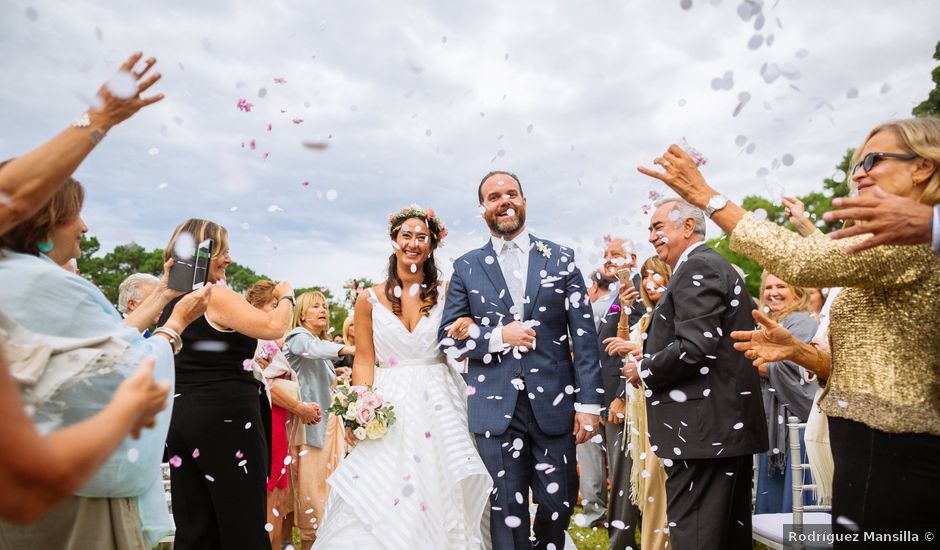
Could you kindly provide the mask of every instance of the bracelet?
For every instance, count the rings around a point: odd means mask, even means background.
[[[286,300],[290,302],[292,307],[296,305],[295,298],[293,295],[285,295],[278,299],[278,305],[282,300]]]
[[[629,332],[630,329],[629,326],[628,326],[618,323],[617,327],[618,331],[622,331]]]
[[[165,326],[156,328],[153,334],[164,334],[169,338],[169,342],[173,351],[173,355],[177,355],[182,349],[183,345],[181,337],[177,332]]]

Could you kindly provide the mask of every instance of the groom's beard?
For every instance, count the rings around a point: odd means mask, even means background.
[[[511,235],[524,226],[525,220],[525,209],[516,209],[515,214],[515,219],[502,222],[497,222],[497,214],[486,218],[487,226],[495,233],[504,236]]]

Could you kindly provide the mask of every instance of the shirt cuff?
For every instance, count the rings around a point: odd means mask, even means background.
[[[940,205],[935,205],[933,210],[932,227],[932,249],[935,254],[940,254]]]
[[[601,405],[593,404],[583,404],[575,402],[574,407],[575,411],[579,413],[585,413],[599,416],[601,411]]]
[[[501,353],[503,350],[503,343],[501,335],[502,326],[497,326],[490,332],[490,336],[488,346],[488,351],[491,353]]]

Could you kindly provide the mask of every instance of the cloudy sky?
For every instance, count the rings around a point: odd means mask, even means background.
[[[232,257],[260,272],[304,286],[322,283],[335,288],[352,275],[379,279],[390,247],[385,235],[386,214],[413,201],[436,209],[451,229],[439,264],[483,243],[487,233],[477,211],[476,186],[484,173],[498,168],[518,173],[528,199],[528,225],[534,234],[577,247],[583,270],[598,262],[601,235],[619,234],[639,240],[641,258],[653,252],[645,242],[648,219],[641,213],[651,191],[663,191],[634,170],[682,138],[707,156],[706,177],[728,196],[800,194],[819,188],[848,147],[857,145],[869,128],[886,119],[905,116],[931,89],[932,54],[940,35],[940,4],[936,0],[823,2],[799,0],[742,3],[737,0],[451,1],[160,1],[156,2],[0,0],[0,157],[18,155],[47,139],[84,110],[94,92],[135,49],[156,57],[164,79],[154,88],[168,97],[113,130],[76,174],[86,187],[85,220],[106,249],[132,240],[148,247],[164,246],[175,224],[190,216],[210,218],[230,228]],[[304,141],[329,143],[326,150],[305,149]],[[235,107],[241,98],[255,105],[249,113]]]

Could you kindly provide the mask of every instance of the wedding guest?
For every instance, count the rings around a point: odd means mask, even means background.
[[[271,311],[265,312],[251,306],[241,295],[221,284],[216,287],[205,313],[182,332],[183,349],[176,357],[177,387],[166,450],[170,457],[172,505],[177,526],[174,545],[175,549],[271,548],[264,526],[266,522],[266,479],[269,472],[268,455],[259,402],[263,387],[253,376],[250,365],[259,339],[275,339],[283,336],[289,325],[293,292],[289,283],[282,281],[272,290],[278,305]],[[203,219],[190,219],[177,226],[164,252],[164,259],[170,259],[179,238],[197,242],[212,238],[213,246],[208,271],[208,282],[213,283],[224,281],[226,268],[231,262],[227,229],[217,224]],[[163,318],[171,311],[167,306]]]
[[[819,385],[804,381],[800,366],[792,361],[766,362],[757,368],[761,377],[761,390],[767,422],[770,450],[759,455],[755,513],[790,513],[793,506],[792,475],[789,456],[789,436],[786,420],[789,416],[796,416],[802,424],[807,421],[815,392]],[[789,284],[765,270],[761,276],[759,309],[802,342],[810,343],[819,325],[809,311],[809,295],[806,289]],[[805,448],[801,435],[800,449]]]
[[[336,377],[333,361],[342,356],[356,354],[353,346],[333,343],[328,338],[330,308],[324,295],[317,291],[310,291],[299,296],[293,311],[292,330],[287,334],[284,353],[291,367],[298,375],[302,401],[317,403],[327,409],[331,401],[331,393]],[[341,419],[329,413],[324,422],[305,426],[306,443],[292,449],[291,475],[295,478],[295,511],[299,511],[295,521],[300,530],[303,549],[309,550],[316,538],[317,529],[322,518],[329,492],[328,477],[335,470],[345,453],[345,432]]]
[[[99,359],[105,368],[93,370],[112,374],[86,376],[87,384],[67,385],[33,406],[36,418],[45,418],[47,429],[71,424],[105,408],[121,381],[133,377],[136,365],[147,356],[155,356],[154,379],[173,381],[172,352],[179,349],[178,334],[205,310],[211,287],[189,296],[169,312],[154,337],[144,340],[138,327],[130,328],[102,293],[92,283],[59,267],[80,254],[80,238],[87,229],[80,215],[85,193],[78,182],[69,178],[39,210],[0,237],[0,310],[12,323],[39,336],[86,339],[110,336],[127,344],[122,354],[102,354]],[[14,548],[141,548],[168,533],[172,526],[166,507],[159,467],[170,411],[157,414],[155,429],[142,433],[140,441],[125,440],[91,481],[36,522],[24,527],[0,524],[0,539]],[[162,301],[172,296],[161,291]],[[17,373],[17,363],[13,363],[10,371]]]
[[[670,547],[669,529],[667,519],[666,475],[662,460],[655,453],[649,439],[645,391],[633,356],[626,355],[623,370],[625,380],[630,384],[628,417],[629,421],[628,448],[632,465],[629,475],[629,497],[632,504],[637,506],[643,518],[641,532],[641,548],[664,550]],[[652,256],[644,261],[640,269],[642,279],[640,289],[641,302],[646,312],[631,332],[630,337],[633,348],[623,347],[616,352],[628,354],[641,350],[652,318],[652,312],[666,291],[672,274],[671,267],[657,256]]]
[[[607,457],[607,470],[610,486],[607,515],[610,550],[620,550],[635,544],[635,532],[640,527],[641,519],[639,509],[630,501],[629,479],[633,461],[625,449],[625,422],[627,415],[625,403],[625,387],[621,372],[624,360],[618,353],[608,350],[611,342],[618,339],[618,335],[624,339],[628,337],[630,322],[636,323],[645,309],[642,305],[636,306],[639,276],[632,272],[635,265],[636,255],[631,242],[619,237],[605,239],[604,263],[600,271],[602,278],[611,281],[608,306],[602,316],[595,315],[602,376],[605,415],[607,421],[604,425],[605,444]],[[626,278],[630,285],[621,285],[617,276],[619,270],[631,270]]]
[[[808,304],[808,310],[812,315],[818,319],[826,301],[826,294],[824,293],[824,289],[811,287],[806,289]]]
[[[118,292],[118,310],[122,315],[126,317],[139,307],[157,288],[160,284],[160,280],[156,277],[150,274],[144,273],[136,273],[129,276],[119,285]],[[154,324],[159,316],[159,312],[153,319]]]
[[[303,511],[294,509],[294,481],[289,474],[289,449],[306,443],[303,428],[304,424],[315,424],[321,420],[321,407],[316,403],[305,403],[300,400],[299,382],[282,351],[284,338],[273,340],[259,340],[255,355],[255,363],[260,369],[269,396],[272,422],[270,441],[272,456],[267,486],[267,521],[273,526],[269,536],[273,548],[277,548],[283,542],[291,543],[291,531],[296,519]],[[246,292],[246,300],[253,306],[265,312],[271,312],[277,307],[278,301],[274,296],[275,283],[268,280],[259,280]]]
[[[803,343],[796,347],[804,358],[796,362],[810,367],[822,379],[828,377],[827,390],[819,405],[829,418],[830,439],[835,465],[832,507],[835,533],[858,532],[875,525],[918,529],[935,523],[935,510],[940,508],[940,494],[934,490],[940,470],[940,409],[930,404],[940,402],[940,333],[935,296],[940,295],[940,258],[925,244],[910,246],[885,245],[851,254],[844,249],[867,241],[860,235],[842,244],[828,239],[803,239],[770,222],[760,221],[720,195],[704,179],[686,153],[674,145],[654,162],[665,167],[665,173],[639,167],[641,172],[661,180],[694,204],[707,207],[713,220],[729,235],[731,248],[754,259],[765,268],[799,286],[844,287],[832,307],[830,327],[831,356]],[[901,120],[882,124],[871,131],[853,158],[852,182],[861,197],[873,197],[876,187],[929,206],[940,201],[940,120],[929,118]],[[765,341],[775,342],[780,336],[777,324],[756,314],[765,328],[758,332]],[[781,354],[765,358],[759,346],[745,352],[755,363],[787,357]]]
[[[580,502],[584,513],[574,517],[576,524],[582,527],[591,527],[604,524],[607,517],[608,487],[608,478],[604,455],[605,451],[602,430],[597,435],[576,446],[576,458],[578,466]],[[615,296],[610,290],[610,286],[617,278],[609,278],[600,270],[595,270],[587,277],[590,281],[587,293],[592,307],[595,329],[599,327]]]
[[[730,332],[752,328],[751,304],[743,290],[744,282],[726,260],[704,243],[705,223],[703,211],[679,199],[658,200],[651,218],[649,242],[655,246],[658,256],[674,270],[667,294],[660,298],[646,334],[643,359],[637,367],[649,392],[647,396],[648,431],[658,457],[664,459],[671,541],[676,550],[742,548],[751,546],[751,499],[752,454],[767,450],[767,434],[758,373],[733,347]]]
[[[343,344],[354,347],[355,345],[354,319],[353,315],[348,315],[344,321],[342,329],[341,338],[338,342],[334,338],[334,342]],[[349,354],[340,356],[339,360],[334,361],[334,365],[337,377],[341,378],[345,377],[347,378],[351,375],[354,356],[353,354]]]
[[[100,107],[89,109],[81,115],[67,128],[47,142],[20,157],[0,164],[0,234],[4,233],[39,210],[61,185],[65,183],[85,158],[106,135],[108,131],[136,113],[140,109],[163,99],[163,94],[157,94],[144,98],[140,95],[160,79],[160,73],[147,74],[156,62],[155,58],[148,58],[139,70],[134,70],[144,55],[138,51],[120,66],[119,71],[131,74],[136,86],[136,93],[128,97],[115,97],[105,84],[99,89],[96,99],[100,101]]]
[[[6,361],[0,355],[0,414],[8,423],[0,436],[0,518],[17,523],[36,521],[57,503],[85,485],[118,447],[128,434],[138,438],[141,430],[155,425],[155,415],[166,407],[170,386],[167,382],[158,383],[153,379],[154,360],[145,360],[134,374],[119,385],[111,401],[92,417],[44,436],[40,436],[27,413],[14,379],[9,373]]]

